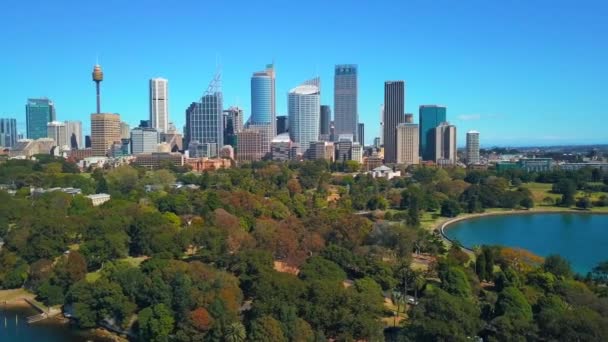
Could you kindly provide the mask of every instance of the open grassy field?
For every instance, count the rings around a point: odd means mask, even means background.
[[[552,193],[552,184],[540,183],[534,182],[521,184],[522,186],[530,190],[531,192],[536,206],[548,206],[542,202],[547,197],[552,199],[554,202],[561,199],[561,195]],[[608,193],[604,192],[594,192],[590,194],[590,196],[592,201],[597,201],[600,197],[605,195],[608,196]],[[582,191],[578,191],[575,197],[578,198],[586,195],[586,193]],[[603,209],[597,208],[597,211],[604,211]]]

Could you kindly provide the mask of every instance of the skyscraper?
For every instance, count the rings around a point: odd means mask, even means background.
[[[480,154],[479,135],[478,131],[471,130],[467,132],[466,137],[466,157],[468,165],[475,164],[480,164]]]
[[[321,135],[325,135],[329,136],[330,134],[331,111],[331,110],[330,106],[326,105],[321,105],[320,112],[320,130],[319,134]]]
[[[217,73],[199,102],[193,102],[186,111],[187,144],[190,156],[214,158],[218,156],[219,149],[223,146],[223,98],[220,86],[220,74]]]
[[[435,133],[435,154],[434,152],[435,162],[439,165],[451,165],[455,164],[457,160],[456,141],[456,127],[446,122],[442,122],[434,129]]]
[[[121,134],[121,139],[130,139],[130,125],[127,123],[123,121],[122,120],[120,124]]]
[[[277,121],[276,125],[277,129],[276,134],[277,135],[288,132],[288,117],[284,115],[280,116],[278,116],[276,117]]]
[[[405,85],[404,81],[386,81],[384,89],[384,119],[383,123],[384,153],[385,163],[393,163],[397,162],[396,147],[397,142],[396,135],[397,126],[405,119],[404,115],[405,103]]]
[[[65,121],[67,140],[68,146],[72,149],[84,148],[83,140],[82,135],[82,121]]]
[[[407,123],[402,123],[397,126],[397,163],[406,165],[419,164],[419,128],[417,124]]]
[[[319,77],[305,82],[294,88],[289,92],[288,97],[289,134],[292,141],[299,144],[298,154],[304,154],[309,147],[311,142],[318,141],[319,137],[320,107],[320,82]]]
[[[149,81],[149,104],[150,108],[149,119],[152,127],[156,129],[160,133],[167,133],[169,123],[168,96],[168,80],[163,78],[154,78]]]
[[[47,123],[57,120],[56,119],[55,109],[53,101],[47,98],[33,98],[28,100],[26,106],[26,127],[27,137],[30,139],[37,139],[47,137]]]
[[[91,145],[93,156],[106,156],[113,145],[113,144],[121,142],[120,114],[102,113],[95,113],[91,115]]]
[[[236,141],[237,133],[243,129],[243,111],[241,108],[233,106],[223,111],[223,125],[224,145],[230,145],[236,148]]]
[[[47,137],[52,139],[55,141],[55,145],[61,147],[65,146],[69,146],[69,142],[67,133],[66,124],[63,122],[54,121],[47,123]]]
[[[357,137],[358,110],[357,103],[358,88],[357,79],[357,65],[345,64],[345,65],[335,65],[334,88],[334,111],[335,135],[346,134],[351,134],[355,137],[355,141],[359,141]]]
[[[420,105],[419,110],[420,138],[420,154],[425,161],[434,161],[437,159],[435,155],[436,150],[435,141],[436,143],[435,128],[439,126],[442,122],[446,122],[446,106],[430,105]]]
[[[262,148],[265,153],[270,153],[270,143],[276,132],[275,92],[275,75],[274,66],[270,63],[265,70],[253,73],[251,80],[251,114],[249,123],[255,125],[257,130],[267,130],[264,135],[269,138],[263,141],[264,146]]]
[[[358,123],[358,127],[357,136],[359,140],[361,146],[363,147],[365,146],[364,142],[365,136],[364,131],[365,133],[364,123]]]
[[[17,124],[16,119],[12,118],[0,118],[0,147],[6,147],[11,148],[15,146],[17,142],[18,138],[17,131]]]

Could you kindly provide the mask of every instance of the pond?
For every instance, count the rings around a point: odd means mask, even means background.
[[[444,229],[445,235],[452,240],[457,240],[464,246],[470,248],[481,245],[499,245],[523,248],[543,257],[553,254],[558,254],[570,261],[573,271],[584,275],[600,262],[608,259],[608,215],[595,214],[559,213],[535,213],[531,214],[483,216],[460,221],[451,224]]]

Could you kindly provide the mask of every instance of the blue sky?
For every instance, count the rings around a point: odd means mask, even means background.
[[[319,74],[322,81],[322,103],[333,105],[333,68],[335,64],[352,63],[359,65],[359,120],[365,123],[367,144],[379,133],[379,107],[383,100],[383,81],[400,79],[406,80],[406,111],[416,113],[420,104],[442,104],[448,106],[448,120],[458,126],[460,145],[464,144],[464,133],[472,128],[480,131],[482,145],[545,145],[579,143],[608,143],[605,121],[608,109],[608,1],[477,1],[383,0],[335,1],[319,0],[297,1],[123,1],[4,0],[0,17],[0,117],[17,117],[24,132],[24,105],[28,97],[47,96],[55,101],[59,120],[82,120],[88,133],[90,113],[95,110],[94,86],[90,73],[98,55],[105,74],[102,90],[102,111],[121,113],[124,121],[134,124],[148,117],[148,79],[154,77],[169,78],[170,119],[180,127],[184,124],[185,108],[205,91],[218,62],[222,65],[224,106],[239,104],[250,115],[250,75],[274,59],[277,69],[277,112],[285,115],[288,90],[304,80]]]

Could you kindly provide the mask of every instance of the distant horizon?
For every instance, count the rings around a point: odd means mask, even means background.
[[[17,118],[19,132],[25,133],[25,101],[45,95],[56,103],[58,121],[81,120],[84,134],[90,132],[90,114],[95,112],[95,95],[90,73],[98,60],[105,71],[101,86],[102,111],[121,114],[121,119],[133,126],[149,117],[148,83],[151,78],[161,77],[169,80],[169,119],[182,132],[187,106],[201,97],[217,68],[221,66],[225,108],[236,104],[245,110],[245,118],[250,116],[250,76],[269,63],[274,63],[277,71],[276,81],[277,115],[287,114],[287,91],[303,81],[317,75],[321,77],[321,104],[328,104],[334,110],[333,96],[334,68],[338,63],[358,65],[359,101],[359,121],[365,124],[366,146],[378,136],[384,81],[405,80],[405,112],[414,114],[414,122],[418,122],[418,107],[422,104],[439,104],[447,106],[447,120],[457,126],[459,146],[464,143],[466,130],[479,130],[481,146],[537,146],[602,144],[608,142],[602,122],[608,108],[605,83],[608,78],[608,46],[596,38],[608,35],[608,23],[602,16],[608,9],[608,4],[598,1],[581,5],[566,1],[503,4],[476,0],[456,5],[445,1],[414,3],[390,0],[375,3],[355,4],[341,0],[330,2],[311,0],[305,6],[289,3],[278,3],[267,6],[247,2],[234,5],[219,2],[203,3],[187,0],[174,4],[160,3],[147,7],[145,17],[138,2],[73,3],[60,0],[48,3],[26,0],[9,3],[0,15],[0,28],[12,36],[2,44],[5,50],[0,67],[4,82],[0,85],[0,117]],[[260,23],[262,16],[272,21],[270,25]]]

